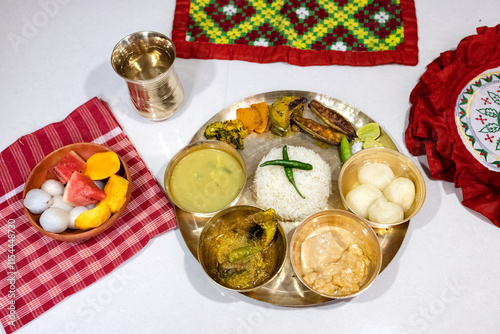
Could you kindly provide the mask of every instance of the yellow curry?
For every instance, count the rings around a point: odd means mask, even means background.
[[[241,190],[245,183],[245,177],[243,169],[239,162],[228,153],[215,149],[208,148],[195,151],[187,155],[177,164],[172,173],[170,184],[172,191],[173,200],[182,208],[192,212],[205,213],[213,212],[221,209],[234,200]]]

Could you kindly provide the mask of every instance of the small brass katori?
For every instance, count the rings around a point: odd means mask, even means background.
[[[182,105],[184,94],[182,85],[174,69],[174,63],[176,56],[176,50],[172,41],[163,34],[151,31],[141,31],[129,35],[116,44],[111,55],[111,64],[116,73],[127,82],[132,104],[138,114],[148,119],[155,121],[165,120],[173,116]]]

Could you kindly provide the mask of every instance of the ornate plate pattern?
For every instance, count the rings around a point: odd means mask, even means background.
[[[500,77],[499,72],[484,74],[474,79],[463,89],[458,98],[455,110],[455,117],[457,128],[464,144],[472,155],[484,166],[493,171],[500,171]]]

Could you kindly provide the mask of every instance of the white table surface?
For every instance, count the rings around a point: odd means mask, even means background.
[[[323,93],[355,105],[385,128],[403,153],[409,154],[403,142],[409,108],[409,95],[428,64],[442,52],[454,48],[462,38],[474,34],[478,26],[494,26],[500,23],[500,1],[430,0],[416,1],[420,55],[418,66],[387,65],[374,67],[328,66],[318,67],[300,67],[282,63],[260,64],[238,61],[176,59],[175,67],[185,88],[185,106],[170,120],[156,123],[144,120],[132,111],[125,82],[115,74],[110,65],[110,53],[116,42],[129,33],[141,30],[153,30],[171,35],[175,5],[173,0],[72,1],[66,0],[15,1],[3,0],[0,5],[0,150],[4,149],[19,137],[52,122],[60,121],[78,106],[95,96],[106,101],[158,181],[162,184],[165,167],[174,154],[187,144],[198,128],[223,107],[242,98],[267,91],[295,89]],[[17,333],[322,333],[330,332],[347,333],[497,333],[499,329],[500,293],[500,230],[483,217],[460,204],[461,192],[450,183],[431,180],[426,173],[427,199],[420,213],[412,220],[402,247],[393,261],[365,293],[353,299],[319,307],[293,309],[272,306],[217,287],[206,278],[200,266],[188,250],[178,229],[154,238],[143,250],[103,279],[66,299],[21,329]],[[413,161],[425,168],[425,160],[412,157]]]

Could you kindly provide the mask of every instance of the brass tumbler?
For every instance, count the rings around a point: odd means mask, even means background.
[[[182,85],[174,69],[174,63],[176,56],[176,50],[172,41],[166,36],[157,32],[149,31],[142,31],[131,34],[123,39],[114,47],[111,58],[112,66],[116,73],[124,79],[127,83],[132,103],[134,108],[138,114],[150,120],[159,121],[170,118],[182,105],[184,93]]]

